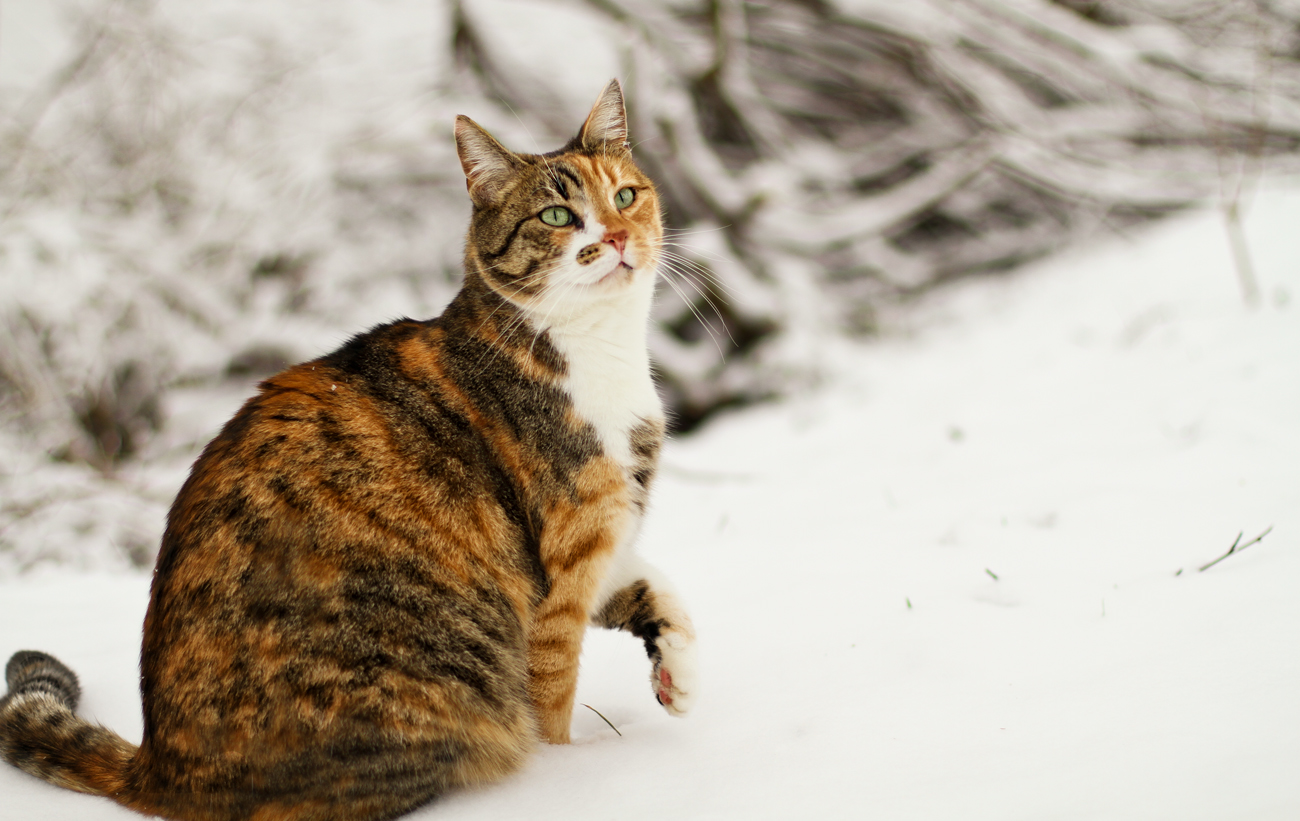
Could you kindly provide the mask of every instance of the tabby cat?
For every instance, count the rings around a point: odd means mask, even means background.
[[[580,648],[587,623],[629,631],[646,643],[654,693],[670,714],[684,714],[696,696],[692,625],[661,577],[632,552],[664,433],[664,417],[649,371],[645,334],[663,236],[657,194],[630,156],[622,91],[613,80],[567,146],[544,156],[510,152],[466,116],[456,119],[455,138],[472,205],[463,289],[436,320],[398,320],[357,336],[334,352],[268,379],[204,450],[170,510],[152,585],[142,647],[143,740],[138,747],[74,714],[80,690],[73,672],[45,653],[20,651],[6,665],[9,693],[0,703],[0,754],[19,768],[63,787],[106,796],[138,812],[177,819],[291,821],[391,819],[453,787],[493,780],[515,769],[536,741],[568,742]]]

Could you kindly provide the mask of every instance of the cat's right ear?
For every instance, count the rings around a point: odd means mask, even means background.
[[[580,130],[578,138],[579,144],[589,149],[625,151],[629,149],[627,121],[624,99],[620,83],[617,79],[613,79],[607,85],[596,102]]]
[[[491,205],[496,201],[520,166],[517,158],[476,123],[465,115],[459,115],[456,120],[455,135],[458,155],[467,180],[467,188],[474,203],[480,205]]]

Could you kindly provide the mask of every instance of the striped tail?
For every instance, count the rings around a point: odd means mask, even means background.
[[[5,672],[9,692],[0,702],[0,756],[22,770],[57,785],[82,792],[109,796],[121,801],[125,792],[127,767],[137,748],[111,731],[85,721],[74,713],[81,693],[75,674],[55,658],[37,651],[20,651],[9,660]]]

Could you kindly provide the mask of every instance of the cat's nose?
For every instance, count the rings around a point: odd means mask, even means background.
[[[603,242],[611,244],[620,255],[624,252],[628,236],[628,232],[624,229],[619,231],[607,232],[604,237]]]

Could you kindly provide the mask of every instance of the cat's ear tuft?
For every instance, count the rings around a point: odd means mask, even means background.
[[[467,180],[467,186],[471,199],[478,205],[489,205],[495,202],[519,167],[519,159],[471,119],[463,115],[458,115],[455,126],[455,137],[458,155]]]
[[[617,79],[613,79],[606,87],[590,112],[579,133],[578,141],[584,148],[596,150],[607,150],[611,148],[625,150],[629,149],[626,112],[621,87]]]

